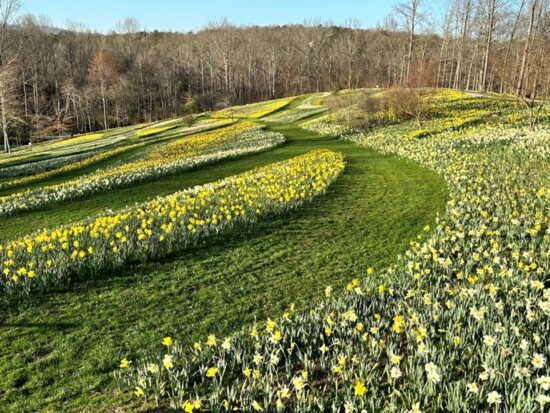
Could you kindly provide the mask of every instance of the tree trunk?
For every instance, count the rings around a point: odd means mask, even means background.
[[[6,106],[5,97],[3,91],[0,91],[0,109],[2,113],[2,124],[4,143],[4,152],[11,154],[11,149],[7,131],[8,125],[7,126]]]
[[[467,0],[465,7],[463,20],[462,21],[461,33],[460,46],[459,50],[455,75],[454,84],[454,89],[461,89],[462,85],[461,78],[461,74],[465,48],[468,25],[471,11],[471,0]]]
[[[516,90],[516,96],[523,96],[523,91],[526,73],[527,63],[531,44],[531,40],[535,17],[536,13],[536,9],[538,4],[538,0],[531,0],[530,16],[527,34],[523,53],[521,66],[518,80],[518,84]]]
[[[479,88],[482,91],[486,92],[488,89],[487,81],[487,77],[489,58],[491,50],[492,42],[494,28],[494,24],[495,10],[496,0],[490,0],[489,12],[487,28],[487,35],[485,48],[485,52],[482,71]]]
[[[420,0],[412,0],[411,5],[411,17],[409,37],[408,48],[407,60],[406,75],[407,83],[411,82],[410,81],[410,70],[412,58],[414,39],[416,20],[417,10]]]

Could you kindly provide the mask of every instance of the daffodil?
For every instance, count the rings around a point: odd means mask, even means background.
[[[363,396],[366,393],[367,389],[363,382],[359,380],[355,382],[354,389],[354,394],[359,396]]]

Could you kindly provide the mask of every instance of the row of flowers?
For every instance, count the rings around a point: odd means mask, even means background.
[[[63,165],[56,168],[50,168],[51,164],[56,165],[60,158],[55,158],[51,160],[40,162],[39,168],[46,168],[45,171],[27,174],[22,177],[2,182],[0,182],[0,190],[26,184],[48,178],[60,174],[86,167],[126,151],[129,151],[145,145],[145,143],[138,143],[132,145],[122,146],[106,151],[96,151],[93,154],[77,155],[68,159],[61,159]],[[36,167],[31,164],[30,168],[28,164],[21,166],[36,171]]]
[[[323,113],[327,111],[327,107],[323,105],[323,100],[331,94],[328,93],[320,93],[306,96],[300,104],[289,109],[275,112],[275,113],[264,118],[264,121],[272,123],[292,123]]]
[[[73,155],[69,155],[47,158],[33,162],[29,162],[2,167],[0,167],[0,179],[2,179],[1,185],[6,185],[9,180],[13,180],[16,178],[24,177],[51,171],[83,160],[88,157],[95,156],[105,151],[105,148],[83,153],[77,153]]]
[[[293,123],[306,118],[326,112],[326,108],[320,107],[316,107],[314,108],[306,108],[308,109],[297,108],[293,110],[285,111],[276,114],[265,119],[266,122],[275,123],[280,123],[284,124]]]
[[[98,170],[90,174],[60,184],[48,186],[0,197],[0,217],[45,206],[131,184],[183,171],[196,166],[228,158],[257,152],[269,149],[283,142],[285,138],[279,134],[264,131],[252,124],[242,123],[229,128],[216,130],[178,139],[146,153],[138,158],[110,168]]]
[[[54,143],[40,145],[40,151],[32,154],[32,160],[28,160],[30,148],[19,151],[16,157],[5,159],[11,161],[11,165],[0,167],[0,189],[12,187],[40,180],[84,167],[124,151],[123,146],[128,150],[135,149],[137,143],[149,143],[162,141],[227,125],[232,121],[218,119],[206,124],[187,126],[176,120],[155,123],[134,131],[138,127],[128,128],[119,128],[108,132],[103,135],[97,134],[95,139],[86,138],[83,142],[80,137],[59,141],[57,147],[63,142],[63,146],[55,148]]]
[[[387,154],[408,158],[438,172],[447,180],[451,195],[445,217],[438,218],[434,228],[427,227],[387,272],[377,273],[365,263],[365,280],[351,280],[343,296],[326,287],[327,300],[304,312],[287,311],[281,318],[254,326],[231,337],[220,339],[212,335],[187,350],[171,337],[164,337],[159,354],[137,361],[128,356],[122,359],[116,376],[138,398],[153,400],[181,411],[244,411],[425,412],[505,411],[510,412],[543,412],[550,406],[550,377],[548,373],[550,314],[550,177],[550,164],[547,155],[548,131],[533,133],[518,129],[473,127],[404,140],[410,129],[386,128],[375,133],[357,133],[319,121],[316,131],[335,134],[344,129],[345,138]]]
[[[65,282],[73,275],[93,274],[120,266],[127,262],[162,256],[181,249],[203,237],[219,233],[236,224],[245,224],[253,222],[260,216],[279,212],[293,208],[324,192],[326,187],[332,183],[344,168],[343,155],[328,151],[319,150],[282,162],[260,168],[213,183],[176,193],[112,215],[98,217],[91,222],[45,231],[0,246],[0,288],[5,296],[17,297],[38,289],[45,289]]]
[[[296,98],[293,97],[289,98],[285,98],[264,102],[255,103],[241,106],[235,106],[215,112],[210,115],[214,118],[243,118],[256,119],[261,118],[269,114],[282,109],[294,100]]]

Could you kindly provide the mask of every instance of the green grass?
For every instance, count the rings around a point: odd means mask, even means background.
[[[131,188],[119,189],[105,194],[2,220],[0,231],[3,239],[21,235],[38,226],[51,226],[85,217],[108,208],[114,209],[237,173],[304,153],[315,148],[325,148],[345,153],[347,169],[326,194],[300,209],[206,241],[163,261],[130,266],[114,274],[104,273],[100,279],[75,281],[70,288],[35,297],[11,316],[3,315],[0,327],[0,410],[7,412],[47,411],[80,412],[147,410],[126,394],[119,394],[111,375],[121,357],[134,359],[160,347],[160,341],[166,334],[187,344],[213,333],[221,337],[255,321],[278,316],[293,302],[301,309],[322,298],[326,285],[341,288],[354,277],[362,277],[369,265],[378,271],[390,265],[427,223],[432,223],[437,213],[443,211],[448,194],[445,183],[439,176],[412,163],[383,155],[356,145],[302,130],[293,125],[269,127],[286,134],[287,142],[275,150],[239,159],[226,161]]]

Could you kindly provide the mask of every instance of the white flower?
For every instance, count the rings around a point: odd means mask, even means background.
[[[345,413],[350,413],[355,412],[355,408],[351,403],[347,403],[344,405],[344,409]]]
[[[222,344],[222,348],[227,351],[231,349],[231,340],[228,338],[226,338]]]
[[[526,351],[528,347],[529,344],[528,344],[527,340],[523,339],[522,339],[519,346],[522,351]]]
[[[390,369],[390,374],[391,378],[396,379],[402,376],[402,374],[399,368],[400,367],[392,367],[391,371]]]
[[[546,361],[545,357],[541,354],[537,353],[535,353],[532,360],[532,364],[536,369],[543,368],[546,362]]]
[[[429,381],[435,384],[441,381],[441,377],[439,369],[440,368],[433,363],[431,362],[425,365],[425,369]]]
[[[550,388],[550,376],[542,376],[537,378],[537,383],[545,390],[549,390]]]
[[[428,373],[436,372],[437,374],[439,371],[439,369],[437,365],[436,365],[432,362],[425,364],[425,371]]]
[[[469,392],[477,394],[478,392],[479,394],[479,388],[476,383],[468,383],[467,386]]]
[[[485,335],[483,339],[483,342],[488,346],[492,346],[494,345],[496,341],[494,337],[487,335]]]
[[[279,358],[276,354],[272,354],[270,357],[270,364],[275,365],[277,365],[279,362]]]
[[[546,405],[545,404],[550,402],[550,397],[546,395],[542,394],[541,393],[538,397],[537,395],[536,401],[542,406]]]
[[[502,397],[498,392],[494,391],[493,391],[488,394],[487,401],[490,404],[500,404],[502,401]]]
[[[416,403],[412,405],[411,410],[407,413],[422,413],[422,411],[420,409],[420,403]]]
[[[428,351],[427,347],[424,343],[420,343],[417,350],[420,355],[424,355],[428,353]]]

